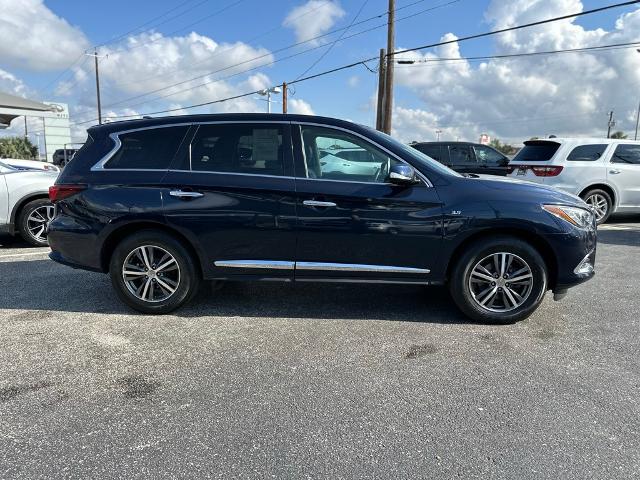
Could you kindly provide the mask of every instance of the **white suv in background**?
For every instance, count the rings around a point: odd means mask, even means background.
[[[54,183],[58,175],[56,171],[30,170],[19,170],[0,161],[0,232],[14,235],[18,233],[29,243],[36,246],[47,246],[47,227],[53,216],[55,210],[48,197],[48,190]]]
[[[594,210],[598,224],[604,223],[611,214],[617,212],[640,213],[640,142],[612,139],[588,138],[549,138],[524,142],[524,147],[509,164],[510,171],[509,176],[555,187],[579,196],[587,202]]]

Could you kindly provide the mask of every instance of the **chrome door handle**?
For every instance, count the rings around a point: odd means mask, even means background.
[[[619,174],[622,172],[619,170],[610,170],[609,173],[612,174]]]
[[[311,200],[305,200],[304,202],[303,200],[303,205],[307,206],[316,207],[336,207],[336,203],[332,202],[319,201]]]
[[[175,190],[171,190],[169,193],[170,196],[187,199],[194,198],[199,198],[204,196],[204,194],[199,192],[191,191]]]

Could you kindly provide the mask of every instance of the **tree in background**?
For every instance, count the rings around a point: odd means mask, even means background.
[[[495,149],[499,151],[505,155],[512,155],[516,153],[518,149],[511,145],[501,142],[498,138],[493,138],[489,145]]]
[[[9,137],[0,138],[0,158],[28,159],[35,159],[38,154],[38,150],[36,146],[32,144],[28,138],[19,136]]]
[[[617,131],[612,134],[611,134],[610,138],[615,139],[627,139],[628,137],[624,132],[620,131]]]

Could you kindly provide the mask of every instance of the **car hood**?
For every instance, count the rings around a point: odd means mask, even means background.
[[[504,191],[511,191],[520,197],[524,195],[534,197],[537,201],[584,207],[588,205],[578,196],[565,192],[553,187],[508,177],[502,177],[487,175],[478,175],[471,178],[475,181],[490,189]]]

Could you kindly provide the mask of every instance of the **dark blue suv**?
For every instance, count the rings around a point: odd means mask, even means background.
[[[250,280],[324,282],[376,282],[435,285],[447,284],[459,309],[477,321],[507,323],[525,318],[535,310],[549,289],[561,298],[568,288],[593,277],[597,232],[593,213],[580,198],[544,186],[493,177],[457,174],[422,153],[370,128],[337,119],[297,115],[233,114],[157,118],[120,122],[89,128],[87,142],[61,174],[49,194],[57,209],[48,232],[52,260],[74,267],[109,273],[120,298],[133,308],[146,313],[166,313],[182,305],[197,292],[201,280]]]

